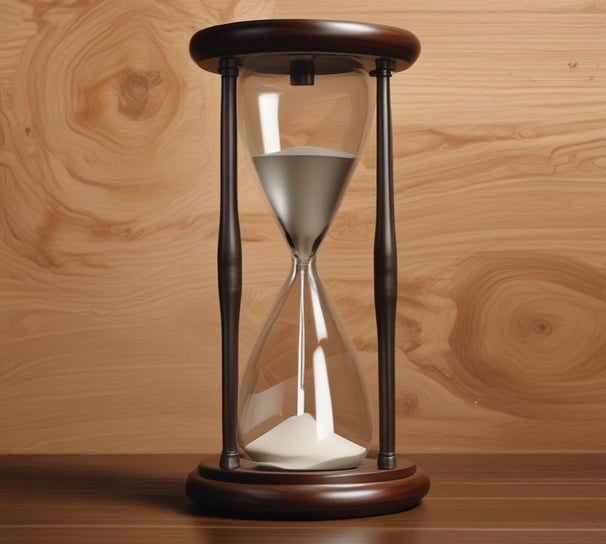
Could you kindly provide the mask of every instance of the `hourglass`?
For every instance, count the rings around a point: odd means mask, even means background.
[[[208,28],[195,34],[189,49],[199,67],[222,75],[221,134],[221,201],[218,260],[222,337],[223,450],[219,459],[204,459],[188,478],[187,493],[205,511],[236,516],[305,519],[352,517],[400,511],[416,506],[429,489],[429,479],[421,469],[395,452],[394,343],[397,281],[394,222],[389,82],[392,72],[408,68],[419,54],[419,43],[412,33],[391,27],[339,21],[295,20],[245,21]],[[365,141],[373,108],[373,77],[376,81],[377,129],[377,219],[375,241],[375,300],[379,353],[379,452],[368,454],[373,435],[372,412],[364,377],[354,348],[315,269],[318,253],[345,191]],[[238,388],[238,325],[242,279],[236,172],[238,126],[271,211],[291,254],[291,270],[253,349]]]

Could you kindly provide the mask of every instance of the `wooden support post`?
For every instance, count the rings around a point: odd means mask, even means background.
[[[390,95],[390,81],[392,70],[390,59],[376,59],[376,69],[373,73],[377,83],[376,99],[377,109],[377,170],[376,223],[374,249],[374,293],[378,340],[379,402],[379,452],[377,462],[378,468],[391,469],[396,468],[395,435],[395,326],[397,295],[397,258],[394,215],[392,137]]]
[[[240,463],[236,437],[238,382],[238,336],[242,283],[242,257],[237,195],[237,123],[236,86],[238,74],[238,61],[234,58],[223,58],[220,62],[220,72],[222,76],[221,117],[221,192],[218,252],[218,280],[221,317],[222,344],[222,451],[220,462],[221,468],[230,469],[238,467]]]

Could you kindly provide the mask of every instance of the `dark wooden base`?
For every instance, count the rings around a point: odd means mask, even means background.
[[[299,472],[291,471],[269,471],[244,466],[229,471],[219,468],[218,458],[204,459],[196,470],[189,475],[186,485],[187,495],[203,513],[223,516],[262,519],[332,519],[361,517],[400,512],[417,506],[428,492],[430,484],[429,477],[413,463],[403,457],[398,456],[396,469],[382,470],[377,468],[376,459],[367,458],[359,468],[347,470]]]

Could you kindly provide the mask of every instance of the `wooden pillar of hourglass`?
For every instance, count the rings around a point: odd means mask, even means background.
[[[222,452],[220,456],[204,459],[188,478],[186,488],[188,496],[203,511],[221,515],[278,519],[316,519],[357,517],[402,511],[418,505],[429,488],[429,477],[413,463],[395,452],[395,327],[397,288],[397,267],[393,196],[392,141],[390,102],[390,78],[393,72],[408,68],[416,59],[421,48],[414,34],[397,28],[361,23],[309,20],[261,20],[222,25],[203,30],[194,35],[190,44],[191,56],[201,68],[222,75],[221,127],[221,200],[218,257],[219,294],[222,330]],[[240,457],[236,437],[238,378],[238,328],[242,280],[241,251],[237,199],[237,158],[236,85],[239,66],[255,57],[273,55],[306,54],[325,54],[348,56],[377,79],[377,184],[374,259],[374,283],[378,346],[379,386],[379,453],[368,457],[355,469],[319,471],[282,471],[262,470]]]

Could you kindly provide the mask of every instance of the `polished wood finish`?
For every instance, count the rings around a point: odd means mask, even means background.
[[[396,427],[399,452],[606,451],[606,352],[606,213],[605,157],[606,153],[606,6],[603,1],[576,0],[489,2],[482,0],[309,0],[305,2],[184,0],[178,2],[57,0],[50,2],[10,0],[0,7],[0,453],[220,452],[221,448],[221,341],[216,262],[219,191],[219,127],[220,77],[198,69],[186,49],[192,34],[200,28],[234,21],[265,18],[355,19],[410,29],[424,42],[419,63],[391,79],[396,225],[399,276],[396,330]],[[372,307],[375,165],[372,133],[319,257],[318,270],[357,350],[371,391],[377,390],[377,341]],[[239,354],[246,361],[291,263],[246,156],[239,154],[239,191],[244,273]],[[196,458],[182,469],[181,479],[198,463]]]
[[[382,470],[386,467],[377,468],[377,458],[366,458],[360,467],[348,470],[299,472],[293,471],[264,471],[253,467],[230,470],[220,469],[216,457],[207,459],[189,475],[186,486],[187,495],[204,512],[220,515],[259,519],[290,520],[306,520],[333,519],[361,517],[400,512],[417,506],[428,492],[430,484],[428,476],[412,462],[402,457],[398,458],[398,469]]]
[[[269,54],[327,54],[340,55],[353,58],[369,71],[375,68],[375,59],[384,57],[391,60],[392,68],[397,71],[404,70],[414,63],[420,52],[420,44],[416,36],[409,31],[388,26],[359,22],[304,19],[285,19],[281,20],[259,20],[238,22],[215,26],[198,31],[193,37],[190,43],[190,53],[199,66],[209,71],[218,72],[220,58],[236,57],[245,65],[252,59]],[[289,62],[279,62],[279,55],[273,55],[273,59],[265,65],[271,71],[283,72],[284,68],[288,69]],[[340,71],[338,62],[335,70]],[[333,71],[328,67],[326,73]]]
[[[196,512],[185,495],[182,474],[196,463],[196,455],[84,455],[0,456],[0,540],[1,544],[108,542],[117,543],[220,543],[239,544],[291,542],[295,544],[356,542],[365,544],[404,542],[419,544],[483,544],[602,544],[606,539],[606,460],[603,454],[469,455],[418,455],[414,457],[432,473],[432,490],[418,508],[398,514],[359,519],[307,522],[256,521],[211,517]]]

